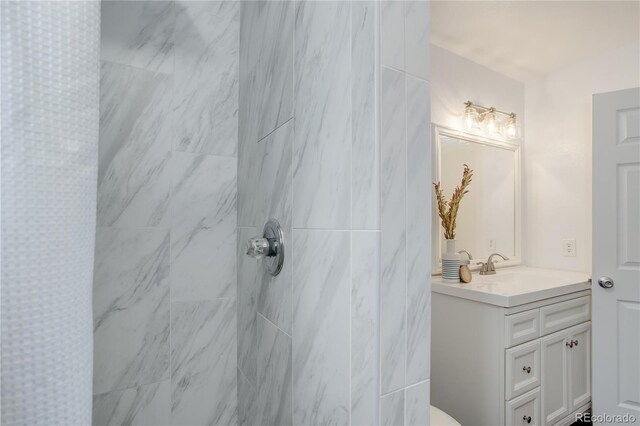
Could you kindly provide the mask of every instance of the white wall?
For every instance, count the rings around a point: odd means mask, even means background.
[[[527,119],[527,130],[523,156],[524,166],[526,227],[524,237],[525,261],[531,266],[581,271],[591,271],[591,100],[593,94],[640,86],[640,42],[634,42],[598,57],[566,68],[526,84],[525,114]],[[576,257],[562,257],[562,239],[576,239]]]
[[[432,44],[431,54],[432,92],[432,110],[431,121],[436,124],[461,130],[461,114],[464,107],[463,103],[469,100],[485,106],[493,106],[503,111],[516,113],[524,131],[524,118],[525,87],[523,83]]]

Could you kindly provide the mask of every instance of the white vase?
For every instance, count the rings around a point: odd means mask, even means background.
[[[442,256],[442,274],[443,280],[447,282],[458,283],[460,282],[460,277],[459,273],[460,265],[460,254],[456,252],[455,245],[456,241],[452,239],[447,239],[446,242],[447,246],[447,250]]]

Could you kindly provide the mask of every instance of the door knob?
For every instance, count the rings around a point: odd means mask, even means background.
[[[602,287],[606,289],[611,288],[613,287],[614,283],[612,279],[606,276],[603,276],[598,279],[598,284]]]
[[[248,240],[245,245],[245,251],[248,256],[257,259],[264,258],[264,265],[267,271],[273,276],[278,275],[282,269],[284,261],[284,234],[278,220],[271,219],[265,224],[262,237],[255,237]]]

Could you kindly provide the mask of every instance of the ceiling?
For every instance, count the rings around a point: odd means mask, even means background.
[[[431,1],[431,40],[433,44],[514,78],[523,81],[546,74],[640,39],[640,1]]]

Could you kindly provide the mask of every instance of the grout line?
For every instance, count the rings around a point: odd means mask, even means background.
[[[274,327],[276,328],[290,338],[292,338],[292,336],[288,333],[283,330],[278,326],[263,315],[262,313],[258,312],[257,313],[257,314]]]
[[[294,196],[294,159],[295,148],[297,136],[295,116],[296,104],[296,45],[295,41],[296,29],[297,5],[296,0],[292,0],[291,6],[292,22],[292,35],[291,33],[292,45],[291,59],[292,73],[292,136],[291,145],[289,150],[290,158],[290,172],[291,220],[291,225],[292,229],[289,238],[290,244],[293,249],[293,228],[295,201]],[[290,250],[291,262],[290,308],[291,332],[291,381],[290,385],[291,389],[291,424],[294,425],[294,411],[295,407],[294,400],[295,391],[294,386],[295,381],[294,356],[294,340],[293,336],[295,327],[294,314],[295,310],[294,293],[294,284],[295,259],[294,250]]]
[[[275,128],[267,134],[258,140],[256,143],[259,143],[266,139],[272,135],[278,130],[284,126],[288,123],[293,120],[293,116]]]
[[[353,217],[354,213],[353,208],[353,162],[354,140],[354,126],[353,87],[353,44],[354,40],[353,25],[353,2],[349,3],[349,14],[350,20],[349,24],[350,30],[349,50],[350,56],[350,93],[351,115],[351,129],[350,164],[350,229],[353,230]],[[349,232],[350,244],[350,281],[348,286],[349,294],[349,357],[348,361],[349,365],[349,404],[348,409],[349,425],[352,425],[352,398],[353,390],[352,385],[353,367],[352,363],[353,333],[352,318],[353,314],[352,310],[353,280],[353,232]]]
[[[96,397],[104,395],[115,392],[123,392],[128,390],[137,389],[143,387],[151,386],[157,384],[159,384],[165,382],[169,382],[170,384],[170,377],[167,377],[162,379],[150,382],[151,383],[143,383],[133,386],[121,388],[118,388],[95,394],[92,394],[92,397]]]

